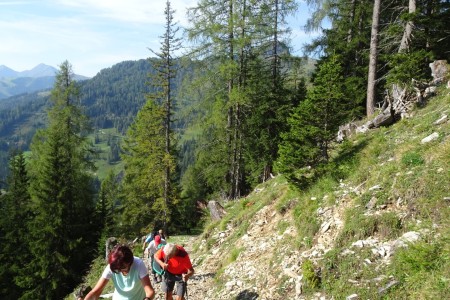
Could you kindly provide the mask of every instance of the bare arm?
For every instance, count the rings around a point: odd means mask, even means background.
[[[147,297],[151,299],[153,299],[155,293],[150,281],[150,280],[148,275],[144,276],[146,277],[141,278],[141,282],[144,288],[146,296]]]
[[[189,270],[188,268],[188,272],[183,274],[182,273],[182,277],[183,281],[186,281],[193,275],[195,271],[194,270],[192,266]]]
[[[156,253],[155,252],[154,256],[153,256],[155,261],[160,265],[163,270],[166,270],[168,266],[167,264],[166,264],[157,257]]]
[[[100,278],[95,287],[88,293],[84,299],[85,300],[98,300],[103,290],[107,284],[109,280],[104,278]]]

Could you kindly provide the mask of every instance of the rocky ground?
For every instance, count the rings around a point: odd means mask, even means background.
[[[210,239],[215,242],[206,252],[207,240],[198,241],[199,237],[192,237],[183,244],[190,254],[195,270],[195,274],[188,282],[188,294],[185,300],[226,300],[235,299],[239,300],[250,299],[266,300],[289,299],[334,299],[324,294],[318,293],[307,298],[302,293],[304,282],[301,268],[303,261],[307,259],[313,262],[317,262],[323,259],[324,255],[333,248],[336,238],[343,227],[345,210],[353,204],[352,197],[360,193],[375,193],[383,187],[365,187],[361,185],[355,188],[342,183],[339,189],[335,191],[336,199],[335,203],[327,207],[319,207],[316,212],[316,216],[321,222],[320,229],[315,237],[311,248],[305,251],[295,250],[289,241],[294,239],[297,233],[291,212],[287,212],[283,215],[275,209],[276,200],[260,209],[248,223],[248,229],[237,239],[230,238],[236,230],[243,230],[229,224],[226,230],[220,231],[216,229]],[[400,247],[405,247],[406,243],[417,241],[429,232],[408,232],[396,240],[380,240],[376,237],[372,237],[365,240],[355,240],[351,247],[343,251],[340,255],[354,255],[356,249],[369,248],[377,259],[371,261],[366,260],[363,264],[371,264],[375,268],[379,265],[388,263],[394,251]],[[401,215],[404,211],[402,203],[397,202],[387,206],[375,207],[368,204],[367,214],[374,214],[389,210]],[[159,283],[154,283],[157,293],[156,299],[164,299]],[[380,286],[380,291],[396,284],[395,280],[388,281],[387,286]],[[288,224],[281,234],[279,227],[280,222]],[[193,243],[201,243],[196,252],[192,247]],[[386,282],[386,278],[381,276],[373,280]],[[233,251],[237,251],[236,257],[230,260],[230,255]],[[347,299],[358,299],[358,295],[348,295]],[[354,282],[355,285],[365,284],[362,282]],[[313,196],[310,201],[318,201]]]
[[[185,243],[186,248],[190,254],[195,270],[195,274],[188,282],[188,291],[187,300],[238,299],[296,299],[295,294],[301,294],[301,276],[298,275],[300,266],[295,262],[299,254],[282,245],[286,239],[294,238],[296,231],[292,225],[284,230],[283,234],[274,237],[272,233],[277,232],[277,224],[282,220],[288,221],[292,216],[278,214],[273,205],[267,205],[258,212],[249,223],[250,225],[245,234],[234,245],[227,245],[229,236],[237,229],[230,226],[224,231],[216,231],[212,238],[216,243],[206,252],[202,251],[206,244],[206,240],[200,241],[201,244],[197,253],[192,251],[191,247],[198,237],[192,237],[192,240]],[[235,261],[224,266],[224,261],[228,259],[230,248],[241,249],[239,254]],[[287,276],[286,289],[281,295],[279,291],[275,291],[279,285],[279,280]],[[274,262],[274,254],[280,257],[281,265],[275,267],[271,266]],[[159,284],[155,284],[157,291],[157,299],[164,299]],[[222,266],[223,273],[218,282],[217,275]],[[292,296],[287,296],[284,292],[288,292]]]

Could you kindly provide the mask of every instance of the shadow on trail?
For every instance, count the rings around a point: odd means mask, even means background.
[[[214,278],[216,274],[217,273],[198,273],[200,274],[195,273],[194,274],[191,279],[192,280],[201,280],[209,278]]]
[[[245,290],[239,293],[235,299],[238,300],[253,300],[258,298],[260,296],[256,293],[251,291]]]

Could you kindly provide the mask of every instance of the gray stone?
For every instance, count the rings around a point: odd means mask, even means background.
[[[378,292],[380,295],[383,294],[392,287],[398,284],[399,282],[396,280],[394,279],[392,280],[384,287],[378,289]]]
[[[371,208],[375,207],[376,204],[378,200],[376,197],[372,197],[370,201],[367,203],[365,207],[367,208],[365,209],[373,209]]]
[[[328,231],[331,226],[332,222],[331,220],[330,222],[326,222],[322,225],[321,232],[324,233]]]
[[[448,73],[449,72],[446,60],[437,60],[429,64],[429,66],[431,70],[431,74],[433,78],[433,83],[436,84],[442,83],[444,79]]]
[[[448,116],[446,115],[444,115],[432,124],[437,125],[439,125],[443,123],[447,122],[448,118]]]
[[[336,140],[337,142],[341,142],[352,135],[356,132],[357,127],[358,126],[354,123],[351,122],[344,125],[339,126],[339,130],[338,131]]]
[[[432,87],[427,87],[424,92],[423,97],[426,98],[431,97],[429,96],[434,96],[436,93],[437,88],[434,86],[430,86]]]
[[[421,140],[421,143],[424,144],[432,141],[438,138],[439,136],[440,135],[436,132],[435,132]]]
[[[369,187],[369,191],[377,190],[381,190],[383,188],[379,185],[376,185],[374,186],[370,188]]]
[[[365,125],[361,126],[356,129],[356,133],[365,133],[370,130],[369,126]],[[371,121],[370,124],[373,124]]]

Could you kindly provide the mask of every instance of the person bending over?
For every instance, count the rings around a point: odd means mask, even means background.
[[[182,246],[169,243],[157,251],[154,256],[155,261],[165,270],[164,278],[162,284],[162,290],[165,294],[165,300],[173,300],[173,292],[175,284],[177,284],[176,293],[176,300],[185,300],[184,296],[186,292],[186,284],[189,278],[194,274],[194,270],[188,254]]]

